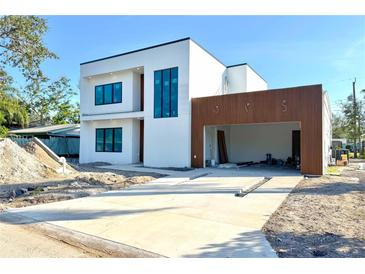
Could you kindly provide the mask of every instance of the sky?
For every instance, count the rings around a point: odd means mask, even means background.
[[[79,77],[79,63],[186,37],[190,37],[227,65],[247,62],[268,82],[269,88],[277,88],[321,83],[330,96],[333,111],[338,111],[337,102],[347,97],[352,91],[352,82],[356,76],[356,90],[365,89],[365,16],[45,16],[49,29],[44,38],[47,47],[59,56],[58,60],[46,61],[43,65],[44,71],[53,79],[63,75],[71,79],[73,87],[77,89]]]

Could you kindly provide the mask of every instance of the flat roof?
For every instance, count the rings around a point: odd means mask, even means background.
[[[250,67],[256,74],[266,82],[266,80],[259,74],[247,63],[241,63],[227,66],[210,52],[190,37],[186,37],[184,38],[167,42],[150,46],[143,48],[126,52],[119,54],[114,55],[96,59],[93,60],[80,63],[80,65],[83,65],[92,63],[109,59],[126,55],[139,52],[142,51],[151,49],[168,45],[181,42],[183,41],[190,40],[192,41],[206,52],[217,61],[227,68],[231,68],[233,67],[246,65]]]
[[[184,38],[172,41],[159,44],[143,48],[126,52],[120,54],[109,56],[102,58],[97,59],[81,63],[80,65],[83,65],[95,62],[113,58],[138,52],[151,49],[176,43],[181,42],[187,40],[191,40],[191,38],[189,37],[185,37],[187,38]]]
[[[79,64],[82,65],[83,65],[100,61],[113,58],[122,56],[138,52],[151,49],[168,45],[181,42],[183,41],[190,40],[192,41],[205,51],[220,63],[225,66],[227,66],[225,64],[218,59],[211,53],[206,49],[190,37],[185,37],[187,38],[184,38],[167,42],[151,46],[135,50],[130,51],[115,55],[105,57],[89,61],[81,63]]]
[[[9,131],[9,133],[18,134],[32,134],[51,133],[58,133],[69,130],[78,128],[81,126],[78,124],[64,124],[60,125],[42,126],[37,127],[33,127],[21,129],[13,130]]]

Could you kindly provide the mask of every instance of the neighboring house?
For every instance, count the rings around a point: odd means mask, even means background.
[[[9,131],[9,135],[13,141],[15,141],[19,144],[23,144],[27,142],[29,138],[37,137],[55,152],[56,154],[64,156],[79,156],[80,130],[80,124],[64,124],[62,125],[39,126],[21,129],[11,130]]]
[[[80,163],[101,161],[117,164],[128,164],[142,162],[145,166],[156,167],[203,167],[213,161],[217,163],[232,162],[238,163],[265,160],[267,154],[271,154],[273,158],[285,160],[289,157],[301,159],[301,172],[311,174],[321,174],[329,161],[329,154],[331,142],[330,112],[328,99],[320,85],[274,90],[267,90],[267,82],[246,63],[230,66],[225,65],[190,38],[175,41],[83,63],[80,69],[80,96],[81,128]]]

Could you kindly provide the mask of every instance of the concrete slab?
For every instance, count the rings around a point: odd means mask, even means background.
[[[118,242],[168,257],[276,257],[276,255],[263,235],[260,231],[263,225],[285,198],[291,190],[302,178],[301,176],[289,176],[275,177],[255,191],[242,198],[233,196],[241,188],[248,188],[260,181],[263,177],[245,176],[243,171],[236,171],[206,169],[209,175],[182,182],[181,177],[168,176],[166,180],[159,180],[143,185],[133,186],[125,190],[108,192],[96,196],[11,210],[11,211],[36,220],[40,222],[47,222],[55,225]],[[188,174],[193,175],[203,171],[196,170]]]

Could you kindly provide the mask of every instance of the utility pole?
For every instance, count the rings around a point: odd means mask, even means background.
[[[353,91],[353,103],[354,119],[353,123],[354,129],[353,127],[354,137],[354,158],[357,158],[357,145],[356,136],[358,132],[357,129],[357,111],[356,96],[356,92],[355,87],[356,79],[355,77],[353,83],[352,81]]]

